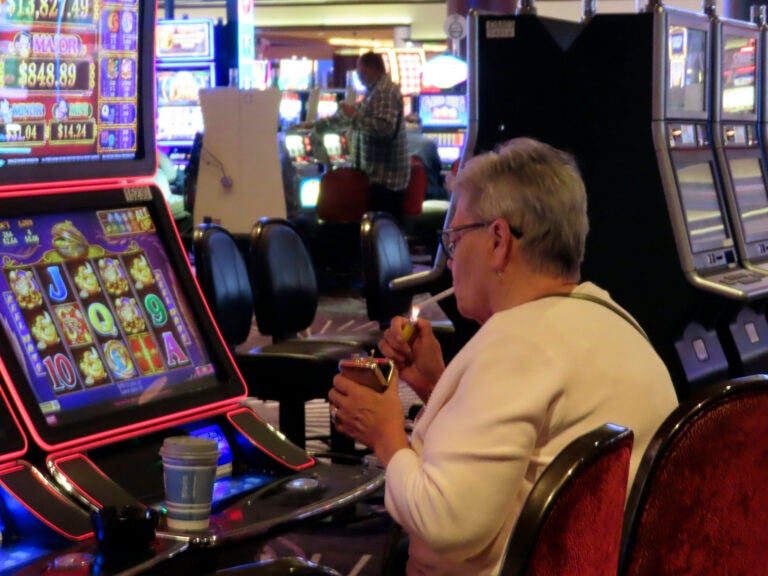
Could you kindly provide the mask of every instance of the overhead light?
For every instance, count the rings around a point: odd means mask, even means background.
[[[379,48],[394,47],[394,42],[390,39],[367,39],[353,38],[333,37],[328,40],[328,44],[335,46],[350,46],[370,48]]]

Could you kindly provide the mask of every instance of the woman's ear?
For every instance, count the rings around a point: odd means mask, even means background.
[[[513,253],[513,244],[516,239],[511,233],[508,223],[500,217],[493,221],[489,227],[488,233],[492,235],[494,250],[492,266],[498,271],[503,270]]]

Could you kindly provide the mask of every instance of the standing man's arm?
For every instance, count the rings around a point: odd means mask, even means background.
[[[402,98],[397,90],[382,91],[377,88],[362,105],[355,108],[345,104],[342,111],[352,107],[351,122],[351,128],[371,135],[386,139],[392,139],[398,131],[398,124],[402,110]]]

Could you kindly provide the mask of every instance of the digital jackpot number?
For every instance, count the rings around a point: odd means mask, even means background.
[[[14,122],[0,125],[0,133],[3,137],[3,143],[7,143],[12,145],[19,142],[31,143],[32,144],[36,143],[40,144],[44,143],[46,131],[44,122]]]
[[[92,142],[95,137],[95,129],[93,121],[52,121],[50,124],[50,141],[52,144],[63,143],[71,143]]]
[[[6,17],[13,20],[36,21],[79,21],[90,20],[92,16],[92,0],[6,0],[2,3]]]
[[[89,74],[88,69],[91,63],[86,60],[68,61],[42,60],[17,60],[18,68],[17,82],[6,87],[16,87],[30,90],[47,91],[87,91],[90,87]],[[6,60],[6,70],[8,65]]]

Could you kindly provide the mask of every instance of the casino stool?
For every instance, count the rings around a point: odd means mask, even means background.
[[[395,315],[408,315],[411,307],[412,295],[407,292],[397,292],[390,289],[389,284],[391,280],[411,274],[413,270],[410,254],[403,234],[396,220],[386,212],[367,212],[362,219],[360,227],[361,248],[363,269],[363,295],[365,299],[368,318],[379,323],[381,329],[386,329]]]
[[[260,333],[272,336],[275,341],[281,341],[287,338],[296,338],[298,333],[310,327],[314,320],[319,300],[318,285],[311,257],[301,237],[290,222],[277,218],[262,218],[253,227],[251,236],[250,265],[256,320]],[[360,347],[367,351],[376,348],[383,334],[380,329],[366,331],[357,329],[349,332],[326,332],[307,336],[303,339],[313,342],[331,342]]]
[[[312,256],[320,274],[321,280],[346,280],[348,284],[357,275],[360,260],[359,247],[359,230],[360,220],[369,207],[369,181],[367,175],[359,169],[344,167],[326,171],[321,178],[319,195],[316,209],[318,221],[312,248]]]
[[[397,315],[409,315],[412,302],[412,291],[393,291],[388,284],[394,279],[412,274],[413,268],[407,242],[402,231],[393,217],[385,212],[368,212],[363,217],[361,225],[361,247],[363,267],[363,292],[369,319],[378,322],[382,330],[388,327],[392,318]],[[455,332],[453,324],[449,320],[432,322],[433,331],[439,342],[447,360],[452,350]]]
[[[408,185],[403,200],[403,216],[406,218],[412,218],[422,214],[422,207],[428,186],[428,177],[425,165],[421,159],[417,156],[410,156],[410,176]]]
[[[606,424],[577,438],[560,451],[537,479],[523,506],[507,546],[500,576],[615,576],[618,565],[623,514],[634,434],[630,429],[610,424]]]
[[[417,224],[423,210],[423,205],[428,187],[428,177],[426,167],[419,156],[410,156],[410,175],[408,185],[404,195],[402,209],[402,222],[409,245],[417,245],[416,236]]]
[[[289,342],[299,342],[306,346],[320,346],[347,347],[346,359],[357,353],[364,355],[377,347],[382,335],[380,330],[341,332],[330,332],[298,338],[298,333],[308,328],[314,320],[319,300],[318,286],[311,257],[299,234],[288,221],[278,218],[261,218],[253,227],[251,235],[250,268],[256,323],[261,334],[272,336],[274,345],[282,345]],[[332,428],[332,443],[337,444],[337,439]],[[350,451],[348,447],[340,451]]]
[[[652,437],[640,462],[626,505],[621,559],[618,574],[622,576],[666,576],[681,574],[706,574],[710,576],[765,574],[768,563],[768,533],[764,524],[768,515],[768,467],[765,462],[768,448],[768,375],[755,375],[721,382],[704,387],[693,393],[674,409]]]
[[[304,301],[307,295],[301,286],[280,285],[275,291],[285,298],[272,304],[282,314],[281,323],[272,343],[243,350],[241,345],[247,340],[252,327],[254,312],[254,299],[247,267],[241,252],[231,234],[222,227],[211,223],[202,223],[195,227],[193,246],[197,279],[222,336],[229,348],[251,394],[263,400],[276,400],[279,404],[279,425],[282,432],[293,442],[303,447],[305,443],[305,402],[314,399],[326,399],[340,360],[365,352],[363,348],[347,344],[300,339],[291,334],[293,327],[303,323],[309,311]],[[268,329],[273,328],[262,314],[262,321]],[[349,442],[341,445],[347,452]]]

